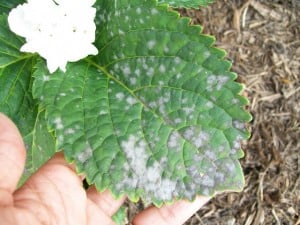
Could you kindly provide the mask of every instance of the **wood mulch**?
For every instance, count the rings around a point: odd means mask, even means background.
[[[245,174],[246,184],[244,190],[240,193],[225,193],[217,196],[185,224],[188,225],[300,225],[300,89],[300,0],[216,0],[214,4],[199,10],[181,10],[182,15],[187,15],[193,18],[192,23],[204,26],[204,33],[216,36],[216,45],[224,49],[228,52],[227,58],[233,62],[233,71],[238,73],[239,79],[245,86],[244,94],[249,98],[249,108],[254,120],[249,124],[249,128],[252,132],[252,136],[248,142],[244,144],[245,157],[241,161]]]

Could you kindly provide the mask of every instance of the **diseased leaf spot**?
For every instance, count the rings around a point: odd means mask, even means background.
[[[209,75],[207,79],[207,89],[208,91],[212,91],[217,90],[217,91],[221,90],[221,89],[225,84],[226,83],[229,81],[229,77],[225,76],[217,75]]]
[[[156,41],[154,40],[152,40],[147,43],[147,47],[150,49],[153,49],[156,44]]]
[[[180,142],[181,137],[179,133],[176,131],[174,131],[170,134],[169,139],[167,145],[169,149],[175,149],[176,151],[180,151],[181,147],[180,149],[181,145],[181,140]]]
[[[129,187],[139,189],[137,188],[142,188],[146,191],[143,195],[144,199],[150,201],[151,196],[155,196],[156,199],[160,199],[166,201],[170,201],[174,196],[175,191],[176,187],[176,182],[168,178],[162,178],[163,169],[162,166],[163,162],[159,163],[156,161],[151,165],[147,167],[147,162],[149,158],[149,154],[147,152],[147,146],[145,142],[132,135],[126,141],[122,141],[121,146],[125,154],[128,159],[129,164],[125,169],[133,171],[131,172],[127,172],[128,176],[123,179],[118,185],[118,189],[125,189]]]
[[[59,117],[58,117],[56,118],[55,118],[53,122],[55,126],[56,129],[59,130],[63,129],[64,127],[62,121],[63,120]]]
[[[209,133],[205,132],[205,131],[198,128],[194,126],[191,126],[191,127],[184,129],[183,134],[184,138],[190,142],[191,143],[198,148],[208,145],[210,141],[210,137]]]
[[[122,101],[124,99],[125,95],[124,93],[120,92],[116,94],[116,96],[117,100]]]
[[[166,72],[166,68],[165,65],[161,64],[159,67],[159,72],[161,73],[165,73]]]
[[[44,83],[45,82],[50,80],[50,76],[48,75],[44,75],[43,78]]]
[[[126,102],[131,106],[137,103],[137,99],[132,97],[133,96],[130,96],[126,98]]]
[[[78,161],[81,163],[85,163],[87,161],[92,157],[93,153],[93,151],[90,145],[88,144],[90,143],[86,143],[86,147],[82,152],[78,153],[76,157],[77,157]]]

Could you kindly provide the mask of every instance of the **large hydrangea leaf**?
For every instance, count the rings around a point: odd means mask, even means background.
[[[99,56],[81,62],[68,64],[66,73],[58,71],[50,75],[42,61],[36,69],[33,91],[45,109],[50,127],[55,130],[57,141],[57,149],[63,149],[68,161],[75,161],[79,172],[85,172],[88,182],[95,183],[99,190],[110,189],[114,195],[119,196],[126,193],[132,201],[140,197],[145,201],[160,205],[165,202],[183,198],[192,199],[198,194],[210,195],[227,190],[241,190],[244,182],[243,175],[238,159],[243,156],[239,141],[250,136],[242,124],[251,117],[242,107],[248,102],[239,94],[243,87],[234,81],[236,75],[228,71],[231,65],[223,59],[224,51],[211,47],[215,39],[201,34],[201,27],[189,26],[189,19],[179,17],[177,13],[170,11],[164,6],[157,6],[154,1],[141,2],[134,0],[101,0],[96,3],[97,13],[96,23],[98,31],[96,45],[99,51]]]
[[[181,7],[186,8],[199,8],[199,6],[206,6],[210,3],[214,2],[214,0],[158,0],[159,3],[164,3],[168,4],[173,7],[177,8]]]

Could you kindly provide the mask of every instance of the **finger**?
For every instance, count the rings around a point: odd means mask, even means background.
[[[15,207],[28,210],[42,221],[46,224],[54,224],[53,220],[55,220],[57,224],[86,224],[86,204],[87,196],[82,184],[82,180],[77,175],[74,170],[74,166],[67,164],[62,153],[62,152],[56,154],[34,174],[33,174],[23,186],[14,193],[15,201]]]
[[[25,162],[26,154],[24,144],[21,136],[17,128],[10,119],[9,119],[4,115],[0,113],[0,170],[1,174],[0,175],[0,191],[5,191],[11,194],[16,188],[18,181],[23,173]]]
[[[75,163],[67,163],[67,162],[62,151],[61,152],[57,152],[52,159],[47,162],[48,165],[59,165],[67,168],[74,172],[75,175],[79,177],[82,182],[85,178],[85,175],[83,174],[77,174],[76,170],[76,166]]]
[[[92,186],[87,190],[87,194],[88,198],[96,204],[100,209],[103,212],[108,216],[110,217],[114,215],[118,210],[124,202],[126,198],[124,196],[119,199],[114,198],[110,191],[107,190],[101,193],[98,192],[94,186]]]
[[[87,211],[87,224],[90,225],[99,225],[100,220],[101,221],[101,225],[115,225],[111,217],[104,213],[92,200],[88,200]]]
[[[178,201],[171,205],[165,205],[161,208],[151,207],[145,210],[136,216],[133,221],[133,225],[150,225],[154,224],[165,225],[181,225],[191,217],[195,213],[206,203],[210,200],[210,197],[201,197],[196,198],[193,202],[189,202],[184,200]]]

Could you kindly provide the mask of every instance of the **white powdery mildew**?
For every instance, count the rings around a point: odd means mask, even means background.
[[[164,180],[163,178],[158,189],[156,187],[156,190],[153,190],[154,194],[154,196],[158,199],[160,199],[164,201],[170,201],[174,197],[176,188],[176,182],[165,178]]]
[[[42,79],[43,79],[44,83],[45,82],[50,80],[50,76],[48,75],[44,75]]]
[[[180,64],[182,61],[180,57],[176,57],[175,56],[174,61],[176,64]]]
[[[205,195],[207,195],[214,190],[217,185],[218,182],[223,182],[224,180],[225,174],[217,170],[217,167],[213,165],[212,163],[210,168],[207,168],[204,172],[203,169],[197,167],[196,165],[200,165],[199,164],[198,160],[193,159],[193,164],[186,169],[187,173],[191,178],[190,182],[187,184],[185,184],[186,189],[188,189],[190,193],[187,193],[186,197],[193,197],[195,196],[195,192],[201,190],[201,192]],[[201,157],[203,161],[209,160],[198,155],[200,157]]]
[[[184,130],[183,134],[184,138],[194,145],[195,147],[200,148],[209,144],[211,138],[209,133],[208,133],[193,126],[190,127]]]
[[[87,161],[92,157],[93,153],[93,151],[89,143],[87,142],[84,150],[76,155],[77,160],[81,163],[83,163]]]
[[[166,92],[162,94],[162,87],[159,87],[155,89],[155,91],[158,95],[157,94],[158,98],[154,99],[151,99],[147,104],[149,108],[154,110],[158,110],[161,115],[167,120],[169,121],[167,109],[167,104],[170,102],[171,96],[169,92]]]
[[[169,149],[173,149],[177,151],[180,151],[181,143],[181,138],[180,134],[176,131],[174,131],[170,134],[167,145]]]
[[[245,124],[238,120],[234,120],[233,123],[233,127],[240,130],[244,130],[245,128]]]
[[[165,73],[166,72],[166,68],[165,65],[161,64],[159,67],[159,72],[161,73]]]
[[[129,65],[130,64],[127,64],[123,65],[121,69],[122,71],[122,72],[126,78],[131,74],[131,69]]]
[[[215,183],[214,179],[210,176],[208,175],[204,175],[201,180],[201,184],[204,186],[209,187],[214,187]]]
[[[137,81],[138,80],[134,77],[131,77],[129,80],[131,85],[133,86],[136,85]]]
[[[145,173],[146,167],[146,163],[149,156],[146,152],[146,144],[143,140],[139,141],[135,136],[131,135],[127,141],[123,141],[121,142],[121,146],[126,156],[129,161],[129,165],[133,168],[136,174],[141,175]]]
[[[130,96],[126,98],[126,102],[131,106],[137,103],[138,102],[137,99],[131,96]]]
[[[73,128],[70,128],[66,129],[64,133],[67,135],[70,135],[75,133],[75,130]]]
[[[238,151],[241,149],[241,142],[243,139],[244,138],[240,135],[238,135],[234,141],[233,140],[232,147],[230,153],[234,155]]]
[[[148,49],[153,49],[156,44],[156,41],[155,40],[151,40],[147,42],[147,45]]]
[[[236,168],[234,163],[229,162],[225,162],[227,163],[224,163],[224,167],[226,168],[229,173],[230,173],[234,172],[235,168]]]
[[[137,8],[136,11],[137,14],[141,14],[142,12],[141,8]]]
[[[149,199],[149,196],[153,196],[157,199],[167,201],[173,198],[176,186],[176,182],[170,179],[161,177],[164,170],[162,167],[162,163],[156,161],[150,166],[146,165],[150,157],[149,153],[147,151],[147,145],[144,140],[139,140],[136,136],[130,135],[127,141],[121,141],[121,147],[125,154],[128,161],[128,166],[124,168],[124,179],[116,186],[120,191],[126,189],[131,188],[138,189],[142,189],[146,192],[142,195],[145,200]]]
[[[187,117],[194,113],[196,105],[194,103],[192,106],[188,107],[183,107],[182,109]]]
[[[229,80],[230,79],[226,76],[218,75],[209,75],[207,78],[207,89],[208,91],[212,91],[217,90],[217,91],[221,90],[221,89]]]
[[[214,105],[213,104],[211,101],[208,101],[205,105],[208,109],[212,109]]]
[[[124,99],[125,95],[124,93],[120,92],[116,94],[116,99],[120,101],[122,101]]]
[[[150,69],[148,66],[147,70],[146,75],[150,77],[152,77],[153,76],[155,71],[154,68],[150,67]]]
[[[108,114],[108,112],[104,110],[101,110],[99,113],[100,116]]]
[[[217,172],[215,176],[215,178],[217,181],[218,182],[224,182],[225,178],[225,174],[223,173]]]
[[[213,161],[217,160],[217,156],[216,155],[212,149],[207,149],[204,154],[205,154],[205,155],[208,159]]]
[[[154,15],[158,14],[159,12],[157,9],[153,8],[151,10],[151,14]]]
[[[64,142],[64,135],[58,135],[57,137],[57,141],[60,145],[61,144]]]
[[[55,118],[53,122],[55,126],[56,129],[59,130],[63,129],[64,127],[62,121],[63,120],[59,117],[58,117],[56,118]]]

